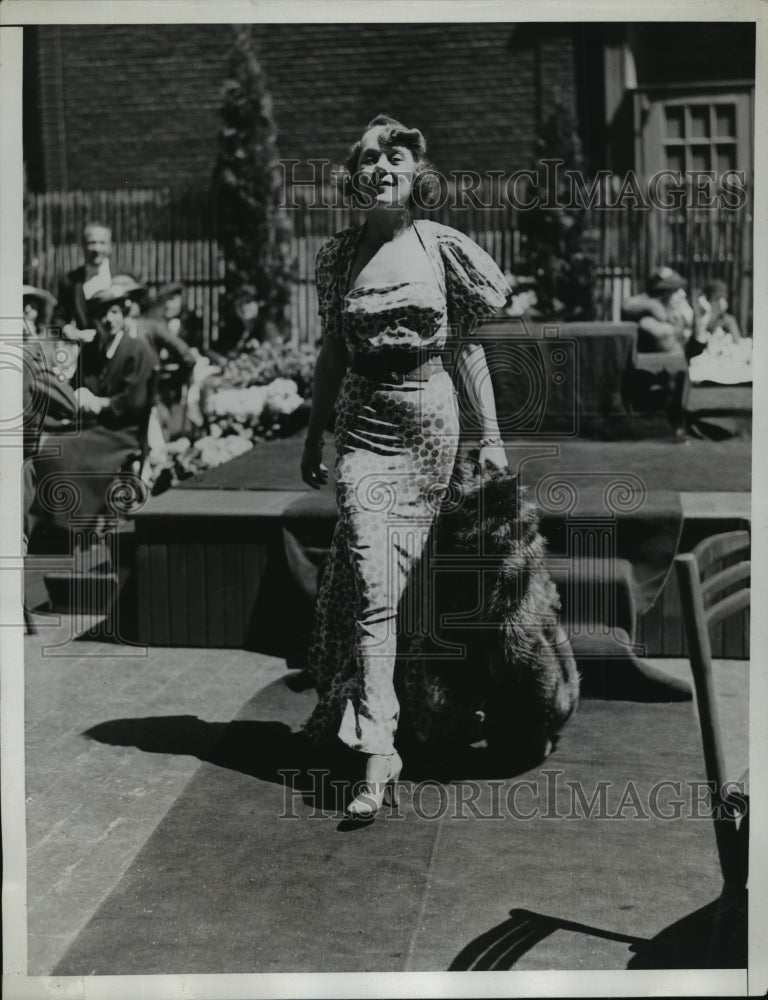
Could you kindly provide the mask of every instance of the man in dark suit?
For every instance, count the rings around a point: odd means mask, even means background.
[[[112,241],[111,230],[101,222],[93,221],[86,224],[83,231],[84,264],[68,273],[59,283],[58,303],[52,319],[53,325],[62,326],[64,336],[68,339],[88,343],[94,339],[96,332],[88,312],[88,300],[98,292],[108,288],[111,283],[110,258],[112,251]]]

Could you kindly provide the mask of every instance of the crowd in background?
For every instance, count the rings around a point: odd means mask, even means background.
[[[42,533],[49,548],[54,535],[64,544],[71,510],[54,500],[61,486],[77,491],[77,514],[97,518],[104,511],[106,490],[113,477],[128,470],[140,476],[144,451],[161,449],[164,443],[203,423],[199,393],[204,380],[249,340],[276,339],[280,332],[260,318],[260,304],[253,290],[243,289],[234,304],[237,321],[234,336],[214,350],[204,347],[202,319],[186,306],[184,285],[177,283],[166,284],[152,297],[146,284],[133,275],[114,272],[111,260],[113,247],[110,227],[94,220],[83,228],[84,263],[60,279],[57,298],[44,289],[23,286],[23,335],[25,343],[25,471],[25,536]]]

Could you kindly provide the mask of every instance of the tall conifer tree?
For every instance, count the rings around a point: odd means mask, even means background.
[[[283,196],[276,127],[265,75],[258,60],[255,43],[250,25],[239,25],[234,28],[234,42],[228,77],[224,85],[215,180],[219,237],[226,262],[224,303],[221,313],[231,321],[233,300],[244,288],[253,289],[267,316],[279,324],[284,324],[291,295],[290,225],[280,206]]]

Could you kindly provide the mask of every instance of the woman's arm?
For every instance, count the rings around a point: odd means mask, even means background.
[[[316,489],[327,480],[327,468],[321,463],[322,436],[339,393],[340,386],[348,366],[348,354],[346,346],[338,337],[325,336],[319,352],[314,371],[311,408],[304,451],[301,463],[302,480]]]
[[[459,349],[457,359],[457,369],[463,383],[469,403],[476,417],[476,425],[480,431],[481,439],[479,459],[482,466],[486,461],[503,470],[508,464],[499,430],[494,391],[483,345],[464,340]]]
[[[348,356],[345,344],[333,337],[325,337],[319,352],[314,370],[311,409],[307,433],[307,440],[314,444],[322,440],[322,433],[326,426],[337,398],[341,382],[348,366]]]

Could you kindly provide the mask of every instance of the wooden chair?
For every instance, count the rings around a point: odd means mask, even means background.
[[[715,696],[709,629],[735,614],[750,607],[750,533],[740,530],[717,535],[704,540],[689,553],[677,555],[675,561],[683,618],[696,694],[707,779],[715,787],[712,798],[714,827],[718,853],[726,890],[742,890],[746,886],[748,870],[748,819],[747,796],[729,794],[723,743]],[[733,786],[735,776],[731,774],[730,781]]]

